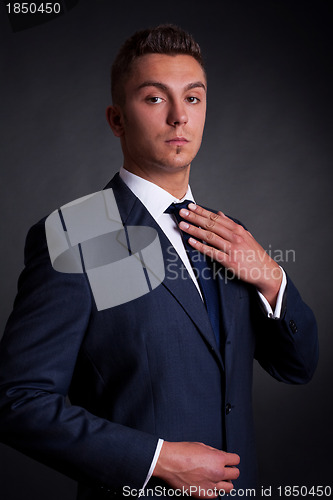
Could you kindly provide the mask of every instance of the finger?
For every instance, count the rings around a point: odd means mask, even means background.
[[[237,229],[237,225],[233,223],[235,227],[233,229],[229,229],[219,218],[222,217],[216,214],[212,214],[212,218],[206,218],[182,208],[180,212],[181,217],[193,225],[200,228],[211,232],[223,238],[228,241],[234,241]]]
[[[218,249],[203,243],[191,237],[188,241],[192,247],[211,258],[212,259],[224,265],[227,264],[228,260],[227,249],[223,250],[222,248]]]
[[[225,480],[234,480],[238,478],[240,473],[238,468],[234,467],[225,467]]]
[[[223,236],[218,235],[212,231],[208,231],[200,227],[197,227],[182,220],[179,224],[179,228],[194,237],[199,240],[203,240],[210,245],[226,252],[230,251],[230,242],[222,237]]]
[[[218,211],[217,214],[206,209],[200,206],[193,203],[188,204],[188,209],[193,213],[204,218],[214,220],[222,224],[223,223],[227,228],[232,229],[237,225],[234,221],[225,215],[222,211]]]
[[[240,462],[240,457],[238,454],[234,453],[227,453],[226,451],[225,461],[226,459],[226,465],[230,466],[234,466],[239,464]]]
[[[221,481],[217,483],[216,484],[216,491],[223,490],[227,493],[231,493],[229,492],[234,488],[232,482],[225,481]]]

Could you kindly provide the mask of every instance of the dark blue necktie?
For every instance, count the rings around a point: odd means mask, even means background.
[[[199,285],[206,307],[209,318],[213,329],[217,344],[220,348],[220,315],[219,292],[217,281],[214,276],[211,259],[195,249],[189,244],[188,240],[190,237],[189,233],[182,232],[182,236],[184,244],[186,250]],[[178,223],[184,220],[179,213],[179,209],[186,208],[191,201],[185,200],[184,202],[171,204],[164,212],[174,215]]]

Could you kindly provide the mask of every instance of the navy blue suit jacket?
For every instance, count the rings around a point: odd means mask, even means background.
[[[170,243],[143,205],[116,175],[107,187],[112,187],[124,225],[149,225],[157,230],[164,254],[166,275],[162,284],[149,293],[127,303],[97,312],[85,274],[62,274],[52,268],[47,248],[43,221],[34,226],[28,234],[25,253],[25,268],[19,280],[18,294],[0,347],[0,440],[79,481],[79,499],[101,499],[107,490],[121,492],[124,485],[140,489],[148,472],[159,437],[171,441],[195,441],[240,454],[240,478],[234,483],[237,488],[254,487],[256,480],[256,464],[251,402],[252,373],[254,357],[276,379],[291,383],[305,383],[312,377],[317,361],[318,349],[315,319],[289,278],[281,320],[268,319],[261,309],[255,288],[236,279],[228,280],[222,272],[219,278],[220,296],[223,327],[222,356],[217,347],[205,307],[191,279],[175,279],[175,270],[186,277],[181,260],[172,253],[172,266],[168,266]]]

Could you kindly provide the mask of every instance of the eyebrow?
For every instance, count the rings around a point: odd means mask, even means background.
[[[163,91],[168,91],[170,87],[160,82],[156,81],[145,81],[136,88],[136,90],[139,90],[146,87],[151,87],[151,86],[159,89]],[[192,89],[199,88],[203,88],[206,92],[206,87],[204,83],[200,81],[196,81],[198,82],[189,83],[189,84],[185,86],[184,90],[185,92]]]

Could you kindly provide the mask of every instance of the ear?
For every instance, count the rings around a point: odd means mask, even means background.
[[[122,136],[124,132],[123,123],[123,114],[121,110],[118,106],[109,106],[106,110],[106,117],[109,124],[113,132],[116,137],[120,137]]]

